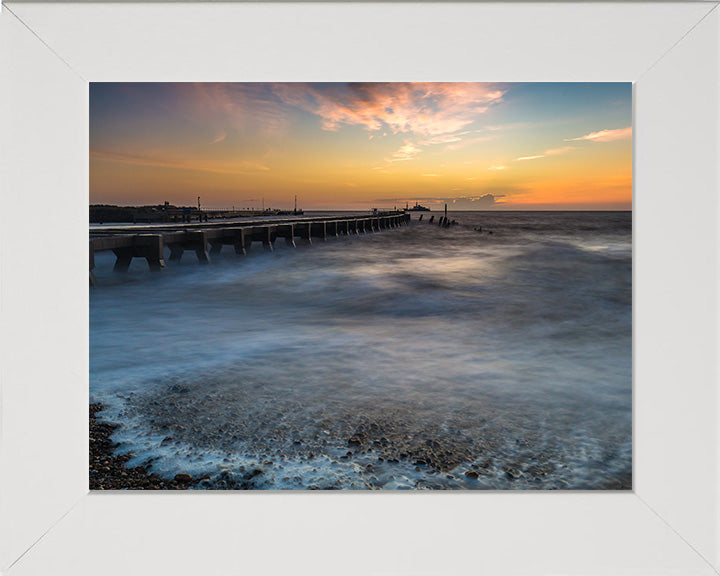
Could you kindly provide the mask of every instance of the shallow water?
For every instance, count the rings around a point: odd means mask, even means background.
[[[112,274],[112,255],[96,255],[99,288],[90,297],[91,400],[105,403],[104,419],[122,424],[115,435],[121,451],[135,454],[130,464],[150,463],[151,470],[170,477],[179,471],[207,477],[202,488],[359,488],[584,489],[630,488],[631,470],[631,213],[455,213],[449,214],[461,224],[444,230],[424,222],[379,233],[339,238],[294,249],[277,244],[276,252],[266,253],[255,244],[249,256],[239,259],[229,247],[209,266],[199,266],[191,253],[159,274],[150,274],[140,260],[121,279]]]

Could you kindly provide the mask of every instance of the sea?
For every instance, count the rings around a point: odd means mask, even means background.
[[[632,488],[632,214],[628,212],[497,212],[448,212],[455,225],[446,228],[436,225],[441,213],[412,213],[410,225],[373,233],[338,237],[290,248],[279,238],[272,253],[255,243],[247,256],[237,256],[229,246],[203,267],[191,251],[159,272],[150,272],[144,260],[135,258],[127,274],[112,273],[114,257],[109,251],[96,254],[97,287],[90,294],[90,401],[105,405],[98,418],[119,426],[113,436],[118,453],[131,455],[128,466],[141,465],[169,479],[182,472],[201,479],[195,489],[524,490],[626,490]]]

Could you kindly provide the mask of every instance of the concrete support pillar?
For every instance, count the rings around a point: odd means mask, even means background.
[[[285,243],[289,246],[294,247],[296,246],[294,240],[295,233],[293,224],[283,224],[276,227],[276,233],[277,237],[281,237],[285,239]]]
[[[246,255],[247,251],[246,248],[250,248],[249,247],[251,240],[251,235],[246,233],[246,229],[242,228],[234,231],[233,238],[233,243],[234,249],[236,254],[241,255]]]
[[[329,221],[331,222],[326,222],[326,229],[327,235],[333,236],[337,237],[339,235],[338,232],[338,222],[336,221]]]
[[[180,261],[184,252],[184,248],[179,244],[173,244],[169,246],[170,250],[170,254],[169,261]]]
[[[253,228],[253,240],[258,240],[262,242],[264,247],[269,251],[273,251],[273,243],[275,239],[275,226],[262,226]]]
[[[219,241],[211,241],[210,244],[211,248],[210,249],[210,253],[211,255],[215,255],[220,254],[220,253],[222,249],[222,241],[218,240]]]
[[[294,236],[299,237],[304,240],[307,245],[312,245],[311,223],[306,223],[294,224]]]
[[[94,248],[91,241],[89,247],[89,282],[90,286],[97,286],[97,281],[93,272],[95,265],[94,252],[95,254]]]
[[[126,272],[128,269],[132,259],[133,255],[133,247],[124,247],[122,248],[117,248],[112,250],[116,256],[116,261],[114,265],[113,272]]]
[[[320,238],[324,241],[328,240],[327,239],[327,235],[326,222],[311,222],[311,237],[315,237]]]
[[[206,231],[201,230],[186,231],[186,244],[189,249],[194,249],[198,258],[198,261],[202,264],[210,264],[211,259],[206,246],[208,245]]]
[[[133,242],[134,252],[134,256],[145,257],[151,270],[156,271],[160,270],[165,266],[164,257],[164,251],[163,236],[160,234],[142,234],[135,237]]]

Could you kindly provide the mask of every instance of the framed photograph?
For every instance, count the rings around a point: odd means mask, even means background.
[[[1,95],[0,169],[6,218],[0,229],[1,397],[0,572],[4,574],[253,573],[440,575],[466,571],[497,574],[716,574],[720,567],[717,353],[720,13],[715,2],[374,4],[370,3],[7,3],[0,14]],[[454,324],[408,322],[402,354],[381,343],[401,336],[386,327],[413,316],[387,287],[369,281],[368,244],[429,226],[435,243],[453,234],[460,253],[479,249],[486,260],[514,262],[512,283],[472,283],[483,271],[435,260],[426,246],[414,248],[418,260],[438,269],[457,297],[439,311]],[[292,262],[293,287],[270,291],[251,286],[241,315],[231,290],[188,286],[182,253],[219,261],[212,274],[232,274],[221,252],[327,238],[340,235],[315,263]],[[370,142],[382,152],[372,170],[387,175],[387,195],[373,187],[357,205],[330,205],[314,156],[362,157]],[[217,188],[201,188],[185,173],[172,184],[181,200],[134,211],[130,218],[148,220],[130,247],[116,204],[147,204],[144,190],[168,193],[169,176],[187,168],[184,143],[191,132],[213,147],[201,175]],[[373,233],[345,273],[368,282],[352,288],[353,301],[313,300],[312,277],[341,266],[351,232]],[[317,370],[342,374],[343,398],[313,383],[306,390],[329,399],[340,418],[312,410],[294,389],[272,391],[273,362],[311,383]],[[505,232],[541,226],[548,274],[522,285],[524,248],[501,254]],[[253,356],[231,367],[257,385],[239,390],[207,358],[234,354],[238,331],[226,322],[240,322],[253,336]],[[480,222],[466,209],[508,207],[629,210],[593,218],[539,213],[517,225],[497,211]],[[99,409],[125,422],[125,463],[160,473],[135,477],[92,443],[112,432]],[[504,290],[503,315],[452,315],[472,291],[484,291],[487,300]],[[543,344],[552,307],[574,311],[561,349]],[[366,350],[369,362],[386,362],[394,388],[357,379],[364,361],[347,350]],[[173,258],[176,269],[162,271],[164,294],[143,295],[151,272],[133,273],[138,256],[157,269]],[[260,460],[238,469],[229,434],[252,438]],[[431,374],[437,385],[405,405],[396,401],[401,387],[412,387],[415,373]],[[91,204],[90,280],[116,283],[109,297],[89,299],[87,206]],[[550,435],[537,461],[508,464],[544,428]],[[562,171],[575,172],[573,206],[551,195]],[[343,342],[328,343],[320,323],[296,313],[302,308],[324,312]],[[430,445],[441,434],[472,439],[479,417],[487,444]],[[240,171],[259,190],[252,198],[222,191]],[[482,389],[488,400],[477,406],[464,378],[507,383]],[[282,207],[268,178],[253,177],[275,170],[288,180]],[[426,344],[451,327],[470,348]],[[283,246],[272,259],[248,258],[249,266],[280,261],[268,273],[283,284]],[[479,336],[495,343],[483,359],[468,359]],[[431,351],[412,371],[397,371],[421,347]],[[592,268],[592,285],[572,285],[579,266]],[[550,302],[533,301],[535,280],[558,298]],[[252,117],[225,129],[239,101]],[[483,189],[460,163],[476,166],[483,155]],[[151,487],[210,489],[154,492],[96,490]],[[142,437],[131,434],[133,418],[158,428]],[[339,333],[339,310],[352,304],[355,315]],[[278,143],[294,151],[284,165],[269,147]],[[563,474],[562,467],[581,458],[584,476]],[[554,354],[546,375],[526,375],[550,364],[525,360]],[[118,284],[102,266],[131,270]],[[199,114],[197,102],[212,102],[215,117]],[[443,180],[444,162],[454,162],[455,181]],[[363,303],[373,303],[373,316],[357,322]],[[601,295],[609,304],[602,312],[586,301]],[[241,165],[226,154],[251,147]],[[583,394],[564,388],[565,381],[585,383]],[[515,350],[519,325],[529,340]],[[526,130],[530,121],[546,124],[543,131]],[[514,104],[513,114],[499,112],[505,100]],[[511,327],[511,307],[524,317]],[[269,330],[262,318],[284,319]],[[422,171],[406,172],[423,155]],[[527,326],[535,304],[540,322]],[[205,451],[178,452],[194,442]],[[603,422],[588,438],[576,434]],[[378,294],[389,303],[378,316]],[[409,291],[408,277],[391,277]],[[144,322],[162,308],[161,322]],[[511,123],[516,136],[500,138]]]

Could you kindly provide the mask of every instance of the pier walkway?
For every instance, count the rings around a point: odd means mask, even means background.
[[[118,272],[127,271],[133,258],[145,258],[151,270],[157,271],[165,267],[165,247],[169,248],[171,261],[180,261],[185,251],[193,251],[201,264],[210,264],[212,255],[220,253],[223,246],[232,246],[236,254],[245,255],[254,242],[260,242],[267,250],[272,250],[274,242],[279,238],[283,238],[286,244],[294,247],[296,238],[310,245],[314,240],[325,241],[329,237],[379,231],[407,224],[411,216],[400,210],[369,215],[333,217],[296,218],[265,220],[238,223],[210,222],[187,224],[101,228],[97,227],[90,228],[89,251],[90,284],[96,285],[94,270],[96,252],[112,250],[116,257],[114,270]]]

